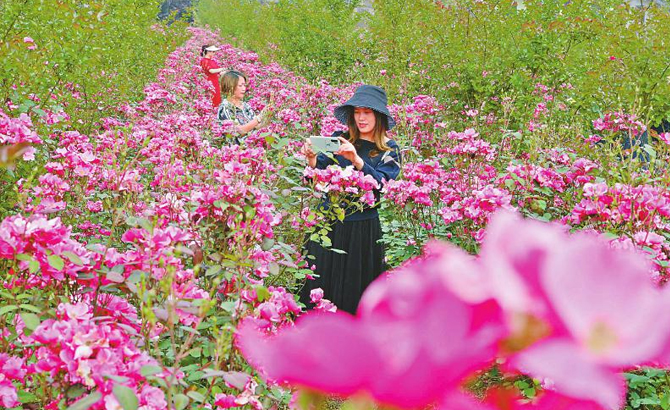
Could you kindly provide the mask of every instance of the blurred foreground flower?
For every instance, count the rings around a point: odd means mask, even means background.
[[[315,313],[304,315],[293,328],[286,329],[274,338],[266,339],[253,325],[240,328],[240,344],[243,352],[252,364],[260,368],[270,379],[342,396],[348,396],[361,391],[366,392],[380,403],[403,408],[417,408],[439,403],[448,393],[452,398],[460,396],[459,389],[465,377],[475,370],[485,368],[495,357],[496,343],[504,334],[501,311],[494,300],[466,302],[449,290],[450,276],[458,273],[447,270],[471,263],[470,257],[454,248],[443,248],[440,254],[416,262],[389,277],[380,278],[366,292],[361,302],[357,318],[344,313],[325,314]],[[449,266],[443,265],[443,258],[454,258]]]
[[[535,376],[552,379],[557,390],[569,396],[593,400],[608,408],[619,408],[625,396],[625,385],[621,370],[658,359],[667,344],[670,331],[670,321],[665,313],[670,301],[666,291],[657,288],[650,280],[648,262],[642,255],[622,250],[612,250],[604,240],[591,234],[579,233],[570,236],[559,228],[535,221],[524,220],[512,214],[499,214],[489,227],[482,253],[482,260],[490,277],[491,290],[506,310],[509,320],[517,334],[538,334],[540,341],[519,352],[514,361],[518,368]],[[535,326],[535,331],[526,327]],[[541,325],[545,330],[536,330]]]
[[[460,391],[469,376],[487,366],[498,356],[509,356],[511,365],[520,371],[551,380],[556,391],[547,393],[541,400],[529,404],[530,408],[619,408],[625,396],[624,369],[664,358],[670,330],[670,321],[664,313],[670,303],[665,291],[657,288],[649,279],[647,261],[642,255],[610,248],[605,240],[590,234],[567,235],[563,227],[523,219],[512,213],[497,213],[488,229],[480,258],[476,259],[454,247],[437,244],[428,247],[426,255],[375,281],[364,294],[356,318],[343,313],[329,314],[317,313],[305,315],[296,325],[268,338],[252,326],[243,326],[239,332],[240,345],[247,359],[271,380],[342,396],[364,392],[380,404],[409,409],[441,404],[445,408],[459,408],[445,403],[466,400]]]

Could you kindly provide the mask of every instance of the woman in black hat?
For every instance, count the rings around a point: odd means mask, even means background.
[[[302,290],[300,296],[303,303],[309,305],[311,289],[320,288],[324,289],[324,297],[336,304],[339,309],[354,314],[361,296],[366,287],[385,270],[383,245],[379,241],[382,236],[381,225],[376,207],[367,207],[346,216],[343,221],[334,224],[330,233],[333,248],[345,251],[345,254],[337,253],[311,241],[307,244],[307,253],[315,258],[309,261],[316,266],[315,273],[319,276],[314,280],[308,280]],[[323,169],[332,164],[337,164],[343,167],[352,165],[358,170],[373,177],[381,186],[384,182],[395,178],[399,175],[401,159],[399,145],[387,137],[386,132],[395,126],[395,122],[387,107],[387,96],[383,89],[369,85],[362,85],[356,91],[353,97],[335,109],[334,116],[349,128],[348,133],[336,133],[340,140],[341,146],[332,159],[322,153],[317,155],[312,149],[308,139],[301,151],[308,161],[308,166]],[[379,199],[380,192],[376,191],[375,196]]]

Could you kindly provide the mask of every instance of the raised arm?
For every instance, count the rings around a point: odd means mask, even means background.
[[[340,137],[341,146],[338,153],[343,156],[351,162],[357,170],[361,171],[368,175],[370,175],[381,185],[385,181],[397,178],[400,172],[400,168],[401,158],[398,145],[394,143],[390,146],[391,150],[382,154],[382,158],[374,167],[365,162],[357,153],[355,148],[349,141],[344,138]]]
[[[397,178],[400,172],[401,157],[399,152],[399,148],[396,144],[391,150],[384,153],[381,159],[375,167],[373,167],[361,160],[359,164],[354,163],[355,167],[367,175],[371,175],[381,186],[385,181],[393,180]]]
[[[247,133],[257,127],[258,127],[262,120],[259,115],[256,115],[247,123],[243,125],[236,125],[236,131],[243,135]],[[221,122],[228,120],[237,121],[230,109],[226,106],[224,100],[224,104],[219,108],[217,116],[218,121]]]
[[[325,169],[329,165],[336,163],[332,159],[322,153],[316,154],[312,148],[311,142],[309,138],[307,138],[299,152],[304,155],[307,160],[307,165],[312,168]]]
[[[258,127],[261,122],[261,120],[259,116],[258,115],[253,117],[253,119],[246,124],[238,126],[237,128],[239,133],[241,134],[245,134]]]

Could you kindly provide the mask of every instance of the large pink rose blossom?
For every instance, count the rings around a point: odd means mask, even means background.
[[[492,291],[505,308],[512,325],[538,323],[518,320],[531,317],[539,320],[547,330],[537,335],[541,340],[518,353],[513,362],[523,371],[551,379],[558,390],[573,397],[594,400],[608,408],[615,408],[622,403],[625,386],[621,372],[623,368],[657,359],[668,341],[670,322],[663,313],[669,305],[667,292],[657,288],[649,278],[647,260],[639,254],[611,249],[604,240],[589,234],[567,235],[562,228],[528,220],[524,221],[512,214],[503,213],[498,215],[491,224],[482,253],[482,262],[486,265],[492,280]]]
[[[277,336],[266,338],[251,326],[245,326],[240,331],[240,343],[243,352],[252,364],[259,367],[270,379],[346,396],[363,390],[379,402],[404,408],[414,408],[439,403],[445,394],[456,391],[467,375],[491,362],[496,354],[496,343],[504,334],[500,309],[493,300],[478,300],[472,303],[463,301],[449,289],[449,283],[455,280],[456,272],[447,270],[471,263],[469,257],[456,248],[436,248],[431,256],[411,264],[390,276],[378,279],[364,294],[356,318],[343,313],[328,314],[316,313],[304,316],[294,327],[279,332]],[[481,299],[481,295],[472,295],[472,299]],[[442,264],[446,260],[450,260],[451,264]]]
[[[303,316],[295,327],[285,329],[274,338],[266,340],[252,325],[243,326],[239,331],[239,337],[241,349],[250,362],[261,369],[266,375],[274,380],[316,389],[344,396],[350,395],[366,388],[370,380],[375,377],[383,362],[363,325],[356,319],[345,313],[309,314]]]

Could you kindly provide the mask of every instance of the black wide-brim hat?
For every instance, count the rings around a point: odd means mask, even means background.
[[[388,130],[392,129],[396,124],[395,120],[390,113],[387,107],[387,96],[384,90],[380,87],[369,85],[363,85],[357,88],[353,96],[343,104],[335,108],[334,113],[335,118],[339,120],[343,125],[348,125],[348,119],[355,107],[368,108],[386,116],[388,125]]]

